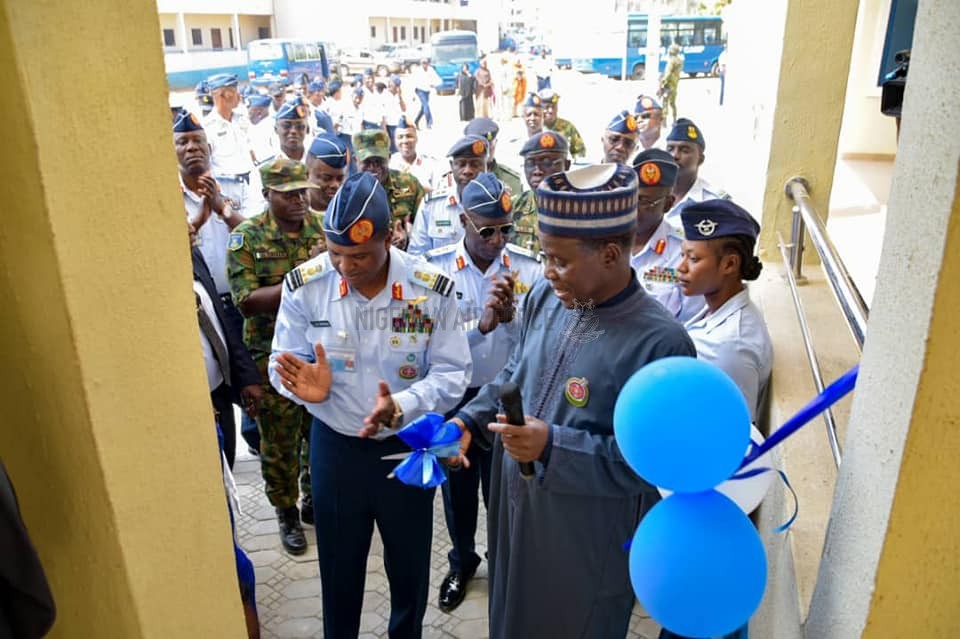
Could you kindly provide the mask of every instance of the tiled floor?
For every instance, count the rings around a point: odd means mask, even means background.
[[[322,610],[315,541],[312,528],[306,527],[309,548],[305,556],[293,557],[283,552],[279,539],[275,513],[263,493],[258,460],[243,454],[238,457],[235,473],[243,514],[237,518],[237,530],[241,545],[248,553],[256,568],[258,605],[263,639],[322,637]],[[449,549],[449,540],[444,523],[442,501],[438,491],[435,510],[430,599],[425,617],[424,638],[477,639],[487,637],[487,593],[486,564],[481,564],[476,577],[471,582],[466,600],[451,614],[442,613],[436,605],[436,594],[447,569],[446,553]],[[369,559],[360,638],[387,637],[387,621],[389,617],[389,592],[383,565],[381,541],[375,532]],[[632,639],[655,639],[660,628],[636,607],[628,636]],[[478,551],[482,554],[485,525],[483,521],[478,535]]]

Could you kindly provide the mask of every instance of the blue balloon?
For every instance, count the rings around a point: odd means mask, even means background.
[[[614,411],[614,431],[621,453],[632,468],[645,480],[656,486],[678,492],[698,492],[711,489],[731,477],[739,466],[749,442],[750,428],[750,413],[741,391],[725,373],[712,364],[689,357],[670,357],[655,361],[643,367],[628,380],[619,394]]]
[[[736,504],[722,494],[712,490],[701,493],[676,493],[662,500],[649,511],[640,523],[630,548],[630,577],[637,597],[647,612],[659,623],[674,633],[688,637],[716,637],[735,631],[746,623],[761,603],[767,578],[766,555],[757,530]]]

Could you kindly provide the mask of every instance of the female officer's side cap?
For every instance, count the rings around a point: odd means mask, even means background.
[[[512,206],[509,194],[494,173],[485,171],[469,182],[463,189],[461,203],[465,209],[487,218],[501,218],[510,215]]]
[[[619,164],[604,163],[550,175],[541,182],[537,190],[538,224],[540,230],[551,235],[580,238],[601,238],[615,236],[634,231],[636,224],[637,192],[637,174],[631,167]]]
[[[174,121],[173,128],[173,133],[180,133],[204,130],[197,116],[186,109],[181,108]]]
[[[327,132],[317,135],[313,140],[309,149],[309,155],[319,159],[327,165],[333,168],[337,169],[345,167],[349,160],[349,154],[347,146],[337,135]]]
[[[722,199],[713,199],[687,205],[680,214],[686,240],[697,241],[706,240],[735,235],[744,235],[756,239],[761,227],[747,211],[730,200]]]
[[[342,246],[353,246],[365,243],[372,238],[386,232],[389,228],[390,209],[386,193],[375,176],[367,172],[360,172],[347,179],[331,201],[324,216],[323,228],[329,241]]]

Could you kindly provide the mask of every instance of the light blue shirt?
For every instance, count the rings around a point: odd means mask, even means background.
[[[310,413],[334,430],[347,436],[357,436],[375,403],[380,379],[388,383],[394,401],[403,412],[405,424],[428,412],[444,413],[455,406],[469,385],[472,369],[469,347],[461,325],[452,281],[423,260],[391,247],[387,285],[370,300],[350,288],[333,267],[326,252],[298,267],[294,272],[314,272],[313,278],[294,290],[285,283],[275,329],[269,371],[270,382],[280,394],[307,408]],[[314,343],[322,343],[334,375],[328,399],[320,403],[304,402],[284,388],[274,365],[280,352],[291,352],[302,359],[314,362]],[[382,438],[396,433],[387,429],[377,435]],[[398,322],[412,328],[404,330]]]
[[[458,242],[465,234],[465,230],[460,220],[460,215],[464,210],[460,202],[456,186],[450,173],[442,178],[436,189],[423,200],[415,218],[407,251],[415,255],[422,255],[428,251]]]
[[[677,267],[682,260],[682,250],[683,234],[675,229],[664,218],[641,250],[631,256],[631,266],[635,271],[642,287],[681,322],[688,320],[700,311],[706,305],[703,296],[684,297],[678,278]]]
[[[750,410],[752,421],[756,422],[759,404],[768,384],[772,367],[773,352],[770,338],[761,311],[750,301],[748,289],[746,288],[726,302],[711,315],[706,307],[684,325],[696,346],[698,357],[715,365],[728,374],[742,391]]]
[[[728,199],[731,197],[725,191],[714,187],[698,175],[698,177],[683,198],[675,203],[671,209],[665,214],[665,219],[670,225],[676,229],[682,229],[680,214],[685,207],[696,202],[700,202],[712,199]]]
[[[452,278],[456,286],[456,293],[461,319],[467,335],[474,367],[471,387],[478,387],[493,380],[502,369],[519,337],[520,318],[519,311],[526,293],[542,278],[542,267],[532,252],[508,243],[498,259],[483,272],[476,266],[461,239],[458,243],[430,251],[426,255],[427,260]],[[484,335],[479,331],[478,326],[494,278],[512,272],[516,278],[515,294],[517,313],[512,322],[498,325],[496,329]]]

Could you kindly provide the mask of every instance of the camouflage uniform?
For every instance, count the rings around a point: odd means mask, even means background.
[[[581,135],[575,126],[569,121],[558,117],[552,126],[547,128],[563,135],[568,142],[570,155],[575,158],[580,157],[585,157],[586,153],[585,145]]]
[[[532,251],[533,255],[538,256],[540,249],[539,240],[537,234],[537,209],[535,193],[533,190],[528,190],[512,198],[514,227],[514,235],[512,239],[512,243],[522,248]]]
[[[394,169],[389,169],[388,177],[384,186],[387,194],[391,215],[391,225],[399,218],[409,223],[413,222],[417,211],[425,194],[424,188],[416,177],[409,173],[405,173]]]
[[[674,49],[675,45],[671,49],[670,53],[661,83],[661,90],[664,100],[664,112],[667,116],[672,110],[672,121],[677,120],[676,96],[681,73],[684,63],[684,56]]]
[[[497,178],[509,188],[512,196],[516,196],[523,191],[523,187],[520,175],[515,171],[497,162],[490,170],[495,174]]]
[[[266,485],[266,495],[273,506],[286,509],[297,505],[297,474],[300,478],[300,492],[306,496],[310,495],[309,458],[309,434],[312,418],[304,408],[280,396],[270,384],[267,370],[276,317],[275,313],[246,316],[244,323],[244,340],[261,374],[264,400],[257,420],[261,436],[261,469]],[[264,212],[238,225],[231,234],[228,246],[227,267],[233,298],[239,308],[255,289],[282,283],[285,274],[309,258],[311,249],[324,238],[320,217],[308,212],[298,237],[291,238],[279,228],[270,212]]]

